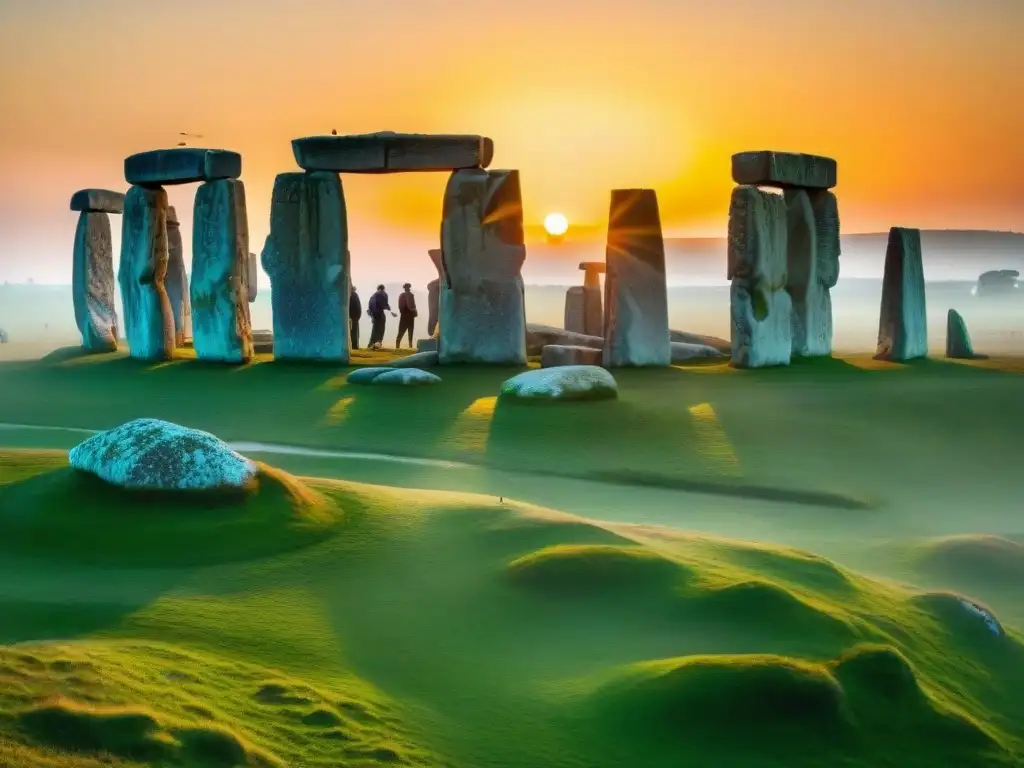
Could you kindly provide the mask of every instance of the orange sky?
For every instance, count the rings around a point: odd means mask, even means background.
[[[174,2],[0,0],[0,279],[68,282],[75,215],[67,210],[70,193],[86,185],[125,189],[121,162],[126,154],[176,143],[179,130],[205,134],[203,144],[242,152],[253,250],[258,253],[266,236],[271,185],[276,173],[295,169],[289,139],[306,134],[383,130],[482,133],[496,140],[495,166],[521,169],[527,224],[557,209],[576,222],[603,223],[611,187],[646,186],[658,190],[666,234],[723,234],[730,188],[729,155],[738,150],[769,148],[827,154],[839,159],[839,195],[845,232],[884,230],[889,227],[1024,229],[1024,3],[1019,0],[716,0],[517,0],[506,4],[464,0],[181,0]],[[345,178],[354,259],[364,270],[386,250],[383,279],[396,278],[407,263],[421,265],[437,234],[445,174]],[[193,186],[170,191],[188,234]]]

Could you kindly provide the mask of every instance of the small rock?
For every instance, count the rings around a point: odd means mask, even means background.
[[[369,384],[376,378],[383,374],[397,369],[390,367],[376,366],[370,367],[360,368],[350,373],[347,378],[347,382],[353,384]]]
[[[396,360],[391,363],[391,368],[424,368],[437,366],[439,362],[439,356],[437,351],[421,351]]]
[[[417,368],[400,368],[390,370],[372,379],[373,384],[409,386],[433,385],[441,382],[441,378],[434,374]]]
[[[500,391],[501,397],[540,400],[594,400],[615,398],[618,394],[617,383],[611,373],[602,367],[587,365],[573,365],[527,371],[504,382]]]
[[[600,366],[602,361],[602,350],[583,346],[561,345],[545,345],[541,352],[541,368],[549,368],[562,366],[581,365]]]
[[[232,450],[212,434],[156,419],[137,419],[91,437],[70,450],[69,459],[71,466],[80,471],[92,473],[110,484],[132,490],[170,491],[175,490],[216,490],[244,488],[259,472],[254,463]]]

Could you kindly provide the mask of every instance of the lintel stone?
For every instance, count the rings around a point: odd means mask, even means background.
[[[376,133],[338,136],[330,135],[299,138],[292,141],[293,153],[299,167],[308,171],[328,171],[340,173],[386,173],[428,171],[449,171],[474,168],[486,168],[493,158],[493,140],[477,135],[410,134],[390,132]]]
[[[238,179],[241,175],[241,154],[228,150],[181,147],[142,152],[127,157],[124,162],[124,175],[128,183],[140,185],[170,185],[212,181],[222,179]]]
[[[90,188],[77,191],[73,195],[70,202],[70,211],[81,212],[98,212],[114,214],[122,214],[123,210],[125,194],[111,190]]]
[[[779,152],[763,150],[737,153],[732,156],[732,178],[739,185],[779,187],[794,187],[812,189],[829,189],[837,185],[837,162],[833,159],[826,157],[800,153]]]

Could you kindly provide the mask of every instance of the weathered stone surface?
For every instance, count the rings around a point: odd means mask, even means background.
[[[400,386],[420,386],[437,384],[441,382],[441,378],[433,373],[412,367],[393,368],[393,369],[373,378],[372,384],[377,385]]]
[[[275,359],[320,361],[347,364],[349,360],[349,320],[350,274],[346,208],[341,180],[336,173],[280,173],[275,180],[271,210],[271,228],[261,258],[263,269],[270,278],[275,344]]]
[[[102,189],[83,189],[74,193],[70,202],[70,210],[77,212],[98,212],[114,214],[121,214],[123,210],[125,193]]]
[[[829,189],[837,185],[837,164],[835,160],[827,157],[798,153],[767,151],[754,151],[734,154],[732,158],[732,178],[737,184],[757,186],[796,187],[812,189]]]
[[[439,278],[431,281],[427,284],[428,306],[428,317],[427,332],[430,337],[434,337],[438,325],[439,307],[440,283]]]
[[[647,189],[612,190],[606,253],[606,268],[603,334],[605,340],[603,362],[606,367],[643,366],[668,366],[671,360],[669,338],[665,258],[658,204],[655,191]]]
[[[573,286],[566,290],[564,313],[564,326],[566,331],[581,334],[585,333],[586,318],[585,314],[586,306],[584,288],[580,286]]]
[[[450,177],[444,196],[442,230],[442,280],[439,299],[440,363],[475,363],[521,365],[526,363],[525,308],[521,269],[526,257],[524,239],[519,171],[459,170]]]
[[[787,214],[787,289],[791,299],[791,332],[792,356],[805,357],[827,356],[831,355],[833,330],[831,298],[828,290],[818,278],[817,233],[813,208],[807,192],[801,189],[787,190],[785,195]]]
[[[446,171],[487,167],[493,156],[493,143],[490,138],[474,135],[440,135],[379,132],[369,134],[336,136],[330,135],[300,138],[292,141],[293,153],[297,164],[304,170],[361,173],[385,173],[423,171]]]
[[[571,332],[564,329],[533,323],[526,325],[527,345],[527,353],[532,356],[541,355],[543,347],[547,345],[580,346],[601,350],[604,346],[604,339],[600,336],[593,336]]]
[[[815,224],[817,279],[825,287],[831,289],[839,282],[841,248],[840,241],[840,221],[837,198],[832,192],[823,190],[819,191],[812,190],[808,193],[813,212]]]
[[[391,363],[391,367],[396,368],[425,368],[437,366],[439,356],[437,351],[424,350],[398,359]]]
[[[100,212],[82,212],[79,216],[75,237],[73,255],[73,301],[76,324],[82,336],[82,345],[86,352],[111,352],[117,350],[118,325],[115,303],[115,283],[112,251],[111,228],[108,214]]]
[[[69,451],[69,462],[76,470],[92,473],[110,484],[131,490],[158,491],[237,490],[247,487],[259,472],[253,462],[238,454],[212,434],[156,419],[137,419],[92,436]]]
[[[421,339],[417,341],[417,352],[437,352],[438,348],[438,339],[434,338],[429,338],[427,339]]]
[[[248,362],[253,354],[250,313],[248,304],[247,279],[249,244],[245,191],[243,183],[235,179],[223,179],[202,184],[196,190],[193,231],[193,264],[190,293],[193,318],[193,339],[196,356],[200,360],[237,364]]]
[[[541,355],[541,368],[575,365],[583,365],[600,366],[602,361],[602,350],[584,346],[547,345],[542,348]]]
[[[369,384],[377,377],[385,373],[396,370],[392,367],[374,366],[356,369],[349,374],[346,379],[347,383],[356,384]]]
[[[177,147],[143,152],[128,156],[124,162],[124,175],[128,184],[147,185],[170,185],[227,179],[238,179],[241,174],[241,155],[235,152],[221,149],[208,149],[185,147]]]
[[[721,338],[702,334],[697,334],[675,330],[670,330],[670,341],[674,343],[679,343],[709,346],[723,353],[728,354],[731,352],[731,342]]]
[[[731,293],[731,322],[732,364],[737,367],[759,367],[789,364],[791,356],[792,340],[791,317],[792,302],[785,288],[788,280],[787,257],[787,211],[784,196],[760,191],[756,187],[742,186],[734,189],[731,198],[728,231],[728,276],[732,282]]]
[[[894,227],[890,229],[885,260],[877,350],[876,357],[883,360],[902,361],[925,357],[927,353],[927,327],[925,283],[919,230]]]
[[[954,309],[949,309],[947,316],[946,351],[946,357],[954,359],[983,359],[988,356],[975,354],[965,321],[961,315]]]
[[[709,345],[680,342],[671,342],[670,346],[671,350],[671,361],[674,364],[701,359],[724,359],[729,355]]]
[[[601,367],[588,365],[575,365],[538,369],[527,371],[505,381],[501,386],[500,397],[506,399],[547,400],[570,401],[612,399],[618,396],[617,383],[610,372]]]
[[[169,360],[172,356],[175,345],[174,320],[165,285],[168,264],[167,217],[167,193],[162,187],[150,188],[132,186],[126,195],[122,223],[122,238],[118,280],[121,290],[124,315],[123,322],[131,356],[142,360]]]
[[[176,207],[168,205],[167,221],[168,225],[174,224],[177,225],[181,223],[177,215]]]
[[[256,299],[258,295],[258,258],[255,254],[250,252],[247,257],[246,283],[247,299],[249,303],[253,303]]]
[[[165,283],[174,322],[176,346],[183,347],[186,341],[192,339],[192,323],[189,281],[185,265],[182,235],[175,215],[173,222],[169,213],[167,225],[168,249],[168,265]],[[169,211],[174,209],[170,206]]]

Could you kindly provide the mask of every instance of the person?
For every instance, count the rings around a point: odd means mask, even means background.
[[[399,322],[398,335],[396,343],[396,349],[400,348],[403,337],[407,331],[409,340],[409,346],[413,347],[414,320],[417,316],[417,312],[414,294],[411,291],[411,284],[406,282],[403,286],[403,293],[400,295],[398,303],[399,315]]]
[[[388,295],[381,283],[369,301],[368,313],[371,318],[372,323],[370,343],[369,347],[379,349],[384,337],[386,322],[386,312],[391,312],[393,317],[397,317],[396,313],[391,310]]]
[[[359,349],[359,322],[361,317],[362,311],[361,301],[355,286],[352,286],[350,294],[349,307],[350,335],[352,349]]]

